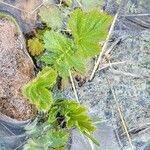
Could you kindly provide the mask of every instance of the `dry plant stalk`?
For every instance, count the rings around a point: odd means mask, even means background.
[[[92,73],[90,77],[90,82],[92,80],[95,74],[96,70],[97,70],[100,63],[103,55],[107,47],[108,42],[114,28],[116,21],[118,17],[118,12],[115,16],[112,24],[107,37],[105,42],[102,48],[102,52],[101,50],[97,61],[93,69]]]
[[[71,83],[74,93],[75,97],[77,101],[78,103],[79,101],[79,100],[76,89],[74,81],[72,75],[71,71],[69,71],[69,75]]]
[[[69,75],[71,83],[74,93],[75,97],[78,103],[79,102],[80,104],[78,96],[75,85],[71,71],[69,71]],[[88,138],[88,140],[91,150],[95,150],[95,147],[91,140]],[[86,140],[84,136],[82,135],[84,141],[86,142]]]
[[[110,87],[111,91],[113,95],[113,97],[115,101],[119,115],[124,129],[128,139],[131,149],[132,150],[134,150],[134,148],[131,138],[129,134],[128,129],[126,125],[126,123],[124,119],[124,116],[123,115],[118,101],[116,95],[114,88],[112,87],[110,82],[108,78],[107,81]]]

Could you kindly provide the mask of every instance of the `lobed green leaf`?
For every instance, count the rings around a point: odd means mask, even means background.
[[[95,10],[85,13],[81,10],[80,9],[76,9],[71,15],[69,23],[69,26],[71,30],[71,32],[78,47],[78,53],[84,57],[87,58],[87,57],[91,57],[97,54],[100,50],[100,45],[99,43],[104,40],[105,40],[106,37],[108,32],[108,28],[110,25],[112,21],[112,17],[104,13],[102,13],[97,10]]]
[[[35,104],[38,109],[38,110],[43,111],[48,111],[53,101],[52,94],[52,92],[48,89],[52,89],[56,82],[57,77],[57,73],[52,69],[48,67],[47,67],[42,70],[42,71],[38,73],[37,77],[30,82],[26,85],[23,88],[23,95],[27,97],[33,104]]]

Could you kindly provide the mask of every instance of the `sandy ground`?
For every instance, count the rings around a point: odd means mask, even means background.
[[[35,114],[35,108],[24,98],[23,97],[21,93],[21,89],[23,85],[29,81],[30,81],[33,76],[34,71],[34,67],[33,63],[29,57],[23,50],[23,43],[20,43],[23,41],[22,36],[17,33],[17,30],[15,25],[10,21],[6,19],[1,19],[0,22],[0,112],[9,116],[12,118],[19,120],[26,120],[33,117]]]

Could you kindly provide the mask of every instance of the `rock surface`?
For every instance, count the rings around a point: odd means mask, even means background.
[[[24,41],[23,36],[16,30],[18,30],[15,24],[10,20],[5,18],[1,18],[0,21],[0,112],[12,118],[19,120],[26,120],[33,117],[36,113],[36,108],[32,105],[22,96],[21,91],[22,86],[28,82],[33,78],[34,74],[34,65],[31,59],[27,53],[24,46]]]
[[[114,133],[114,129],[106,124],[105,123],[101,123],[101,124],[95,126],[100,130],[97,130],[94,134],[95,139],[100,143],[100,147],[98,147],[94,145],[90,145],[90,144],[86,137],[82,135],[79,131],[75,130],[72,131],[72,140],[71,149],[69,150],[91,150],[93,147],[93,150],[120,150],[119,143],[118,145],[117,140]]]
[[[150,137],[150,96],[150,28],[149,23],[150,19],[150,15],[146,15],[140,16],[135,14],[133,15],[126,10],[126,12],[121,11],[112,36],[112,42],[109,43],[108,48],[114,44],[117,39],[122,39],[113,49],[110,53],[109,59],[111,63],[122,62],[104,69],[100,70],[103,65],[98,67],[100,68],[96,73],[95,77],[92,82],[87,82],[81,87],[77,87],[77,91],[79,98],[80,102],[85,105],[89,108],[89,113],[94,117],[98,117],[106,122],[106,127],[103,126],[104,130],[108,130],[107,129],[107,126],[111,126],[117,134],[118,138],[116,142],[119,143],[119,149],[126,150],[130,150],[131,148],[126,135],[124,131],[116,103],[112,92],[115,92],[116,97],[120,107],[128,129],[135,150],[141,150],[149,148],[149,145],[145,147],[145,144],[149,143]],[[71,88],[65,90],[64,97],[70,99],[75,99],[74,95]],[[138,8],[138,3],[136,7],[141,14],[142,10]],[[104,63],[109,64],[108,61],[103,59]],[[78,148],[82,144],[81,140],[78,144]],[[112,144],[111,150],[116,150]],[[101,132],[101,126],[97,129]],[[108,141],[108,145],[110,145],[112,141]],[[101,145],[105,144],[104,140]],[[129,0],[127,4],[132,2]],[[105,137],[104,135],[101,136]],[[97,149],[100,150],[101,148]]]

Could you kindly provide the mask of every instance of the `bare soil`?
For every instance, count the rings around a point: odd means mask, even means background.
[[[22,43],[24,43],[22,35],[18,34],[16,25],[11,21],[4,18],[0,20],[0,112],[12,118],[19,120],[26,120],[31,118],[36,115],[36,110],[34,106],[29,103],[22,95],[21,90],[22,86],[28,82],[33,78],[34,74],[34,65],[31,59],[27,53]]]

